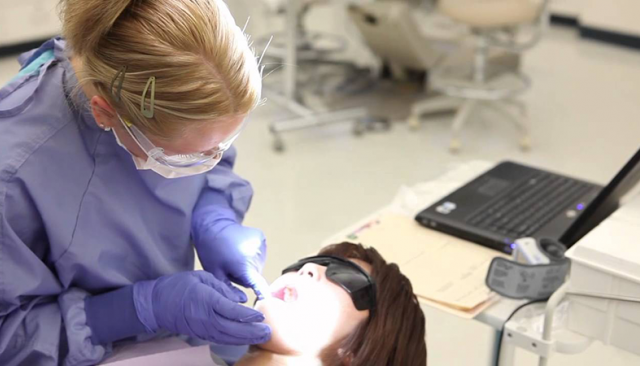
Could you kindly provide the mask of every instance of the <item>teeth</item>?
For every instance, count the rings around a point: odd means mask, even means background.
[[[285,290],[284,295],[284,300],[285,302],[289,302],[293,300],[292,290],[291,289],[287,287]]]

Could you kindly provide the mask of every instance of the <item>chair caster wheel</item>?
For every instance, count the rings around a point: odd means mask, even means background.
[[[420,127],[420,120],[418,116],[413,115],[409,117],[407,121],[409,128],[414,131],[419,129]]]
[[[357,121],[354,125],[352,131],[352,133],[356,136],[360,137],[360,136],[364,135],[365,132],[367,128],[366,123],[367,122],[361,121]]]
[[[531,148],[532,143],[531,142],[531,138],[528,136],[524,136],[520,141],[520,146],[521,150],[525,151],[529,151]]]
[[[452,153],[457,153],[460,151],[461,147],[461,143],[459,139],[455,138],[450,141],[449,150]]]
[[[275,138],[273,142],[273,149],[277,152],[279,153],[284,152],[285,148],[285,147],[284,143],[282,139],[278,137],[279,138]]]

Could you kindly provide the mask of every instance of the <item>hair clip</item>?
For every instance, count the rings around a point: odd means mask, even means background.
[[[110,88],[111,93],[117,102],[121,102],[121,93],[125,77],[127,70],[127,66],[122,66],[116,74],[111,83]],[[113,91],[116,80],[118,80],[117,92],[114,95]]]
[[[153,118],[154,116],[155,94],[155,90],[156,80],[155,76],[151,76],[148,81],[144,89],[141,102],[141,113],[147,118]],[[151,85],[151,93],[149,105],[149,111],[145,107],[145,102],[147,93],[150,85]]]

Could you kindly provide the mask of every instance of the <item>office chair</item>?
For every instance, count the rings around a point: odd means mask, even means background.
[[[312,31],[305,26],[305,19],[314,6],[328,4],[331,0],[263,0],[269,12],[276,15],[287,15],[291,9],[295,18],[295,27],[297,51],[297,61],[316,61],[324,59],[332,54],[339,53],[347,49],[347,45],[345,39],[336,35]],[[266,56],[280,62],[284,62],[287,55],[287,35],[288,29],[275,33],[270,32],[265,36],[260,38],[256,43],[257,48],[261,49],[269,43],[269,47],[266,50]]]
[[[490,51],[497,49],[516,54],[520,53],[536,44],[547,22],[547,7],[550,0],[439,0],[438,5],[440,12],[458,22],[467,26],[475,39],[473,62],[470,70],[462,75],[453,75],[445,60],[435,67],[429,79],[431,89],[443,95],[439,97],[426,99],[414,105],[408,122],[410,127],[419,128],[421,114],[457,110],[452,125],[452,137],[450,143],[450,152],[457,152],[461,146],[459,137],[461,129],[475,111],[481,108],[491,109],[502,114],[515,122],[521,133],[520,145],[523,150],[529,149],[531,144],[527,120],[526,105],[516,98],[530,87],[530,79],[518,70],[512,70],[488,76]],[[520,30],[527,25],[531,31],[523,36]]]
[[[424,71],[438,59],[438,53],[421,37],[417,36],[421,31],[418,24],[411,20],[411,13],[414,9],[410,4],[403,2],[376,2],[368,4],[351,4],[348,9],[350,16],[368,46],[374,54],[387,64],[394,78],[403,79],[406,70]]]
[[[360,4],[351,4],[348,9],[351,18],[354,24],[358,29],[364,41],[373,53],[386,65],[395,79],[404,79],[409,71],[429,71],[447,50],[462,41],[462,35],[466,34],[466,28],[421,6],[417,5],[415,1],[386,0]]]
[[[282,94],[272,90],[266,90],[267,98],[290,111],[297,116],[287,120],[280,120],[270,123],[269,130],[274,138],[273,145],[275,150],[281,152],[285,147],[282,137],[282,133],[300,130],[340,122],[355,122],[353,131],[357,136],[377,123],[387,124],[387,121],[382,121],[369,117],[368,111],[364,108],[352,108],[334,111],[317,111],[310,108],[303,102],[299,92],[297,70],[302,63],[327,64],[338,66],[350,66],[343,62],[329,60],[331,56],[345,50],[347,46],[342,38],[307,30],[304,24],[304,20],[312,6],[329,2],[331,0],[265,0],[273,11],[286,14],[286,30],[283,38],[284,42],[276,40],[268,50],[267,56],[277,59],[279,64],[284,64],[284,86]],[[322,48],[318,46],[319,40],[325,41]]]
[[[453,61],[458,64],[469,64],[472,59],[472,47],[463,43],[468,34],[468,28],[433,10],[434,6],[431,2],[396,0],[370,2],[372,3],[352,4],[349,8],[349,14],[366,44],[384,67],[378,69],[379,77],[391,76],[392,80],[402,83],[408,80],[413,82],[424,74],[423,85],[428,86],[430,73],[439,61],[461,47],[465,52],[459,52],[462,57],[454,56]],[[487,72],[491,76],[498,70],[516,70],[519,66],[519,56],[502,52],[489,55],[491,67]],[[406,119],[411,109],[410,105],[406,110],[406,115],[400,118]]]

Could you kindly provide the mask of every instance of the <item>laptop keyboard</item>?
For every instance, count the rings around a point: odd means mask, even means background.
[[[496,198],[468,217],[467,221],[470,225],[504,235],[511,238],[517,238],[529,236],[541,228],[591,189],[592,185],[564,177],[546,173],[539,173],[517,185],[502,195]]]

